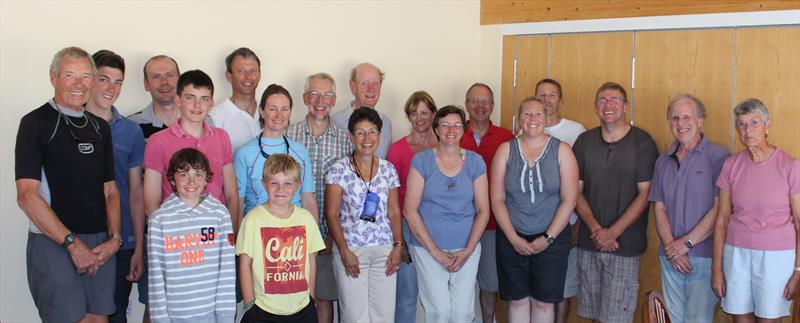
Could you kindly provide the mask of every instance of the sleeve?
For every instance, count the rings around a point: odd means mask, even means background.
[[[343,157],[334,163],[326,173],[325,184],[332,184],[339,185],[343,187],[345,186],[342,183],[344,175],[344,164],[347,157]]]
[[[246,154],[247,150],[246,145],[235,152],[233,165],[236,177],[238,193],[240,198],[244,198],[246,194],[247,183],[249,180],[248,168],[246,160]]]
[[[471,180],[473,181],[482,175],[486,173],[486,167],[485,163],[481,157],[477,154],[468,150],[467,157],[467,162],[470,173]]]
[[[664,154],[657,159],[651,183],[650,190],[648,196],[648,201],[653,202],[664,202],[663,191],[661,185],[661,169],[665,166],[662,160],[664,158]]]
[[[788,172],[788,179],[789,195],[791,196],[800,194],[800,161],[796,160],[791,160],[792,157],[786,156],[786,158],[790,159],[790,164]]]
[[[302,144],[296,143],[297,147],[294,150],[299,157],[302,169],[302,181],[301,192],[304,193],[311,192],[315,192],[315,185],[313,173],[313,169],[309,155],[306,149]]]
[[[20,122],[16,140],[15,153],[15,180],[24,179],[32,179],[41,181],[42,167],[44,155],[44,151],[40,139],[40,132],[37,126],[31,122],[32,118],[29,115],[24,117]]]
[[[307,229],[308,249],[309,254],[325,249],[325,244],[323,240],[318,226],[311,215],[311,214],[306,211],[306,223],[305,225]]]
[[[726,149],[720,147],[720,152],[715,158],[712,162],[712,167],[713,172],[712,177],[712,183],[717,183],[721,173],[723,165],[727,159],[731,156],[730,152]],[[717,185],[714,185],[714,196],[718,198],[720,190]]]
[[[431,150],[424,150],[414,155],[411,162],[411,167],[417,170],[424,179],[428,176],[429,165],[432,161],[426,159],[430,158],[426,158],[429,154]]]
[[[103,136],[104,152],[104,178],[105,182],[107,182],[115,180],[114,148],[110,126],[103,119],[100,123],[100,130]]]
[[[139,126],[134,124],[131,122],[132,135],[131,150],[128,168],[133,168],[142,165],[144,161],[144,156],[145,144],[142,130]]]
[[[730,175],[733,162],[735,156],[727,159],[724,163],[717,180],[716,183],[717,188],[723,190],[730,192],[732,184],[731,182]]]
[[[220,128],[216,128],[215,130],[220,131],[222,139],[221,140],[223,156],[223,166],[229,164],[233,162],[233,154],[231,140],[228,134],[224,129]]]
[[[163,148],[164,146],[161,142],[161,137],[166,132],[160,132],[152,135],[149,139],[145,147],[144,156],[144,161],[143,165],[145,169],[150,169],[159,173],[164,177],[166,174],[166,168],[167,162],[164,158]]]
[[[147,259],[148,263],[148,303],[150,315],[152,322],[170,322],[168,314],[166,298],[166,286],[164,274],[165,268],[164,246],[163,234],[159,218],[158,209],[151,218],[149,222],[147,237],[148,249]]]
[[[652,137],[642,130],[643,134],[643,142],[641,143],[637,153],[637,166],[635,178],[636,178],[636,182],[646,182],[652,180],[655,162],[658,157],[658,149],[656,144]]]
[[[584,141],[588,132],[585,132],[578,136],[573,146],[573,152],[576,158],[577,163],[579,172],[578,171],[579,176],[579,180],[584,180],[584,168],[585,170],[583,149]]]
[[[258,243],[256,232],[257,231],[256,224],[253,223],[254,216],[245,216],[241,224],[238,236],[237,235],[235,246],[235,255],[245,254],[253,258],[257,255],[256,250]],[[258,212],[258,207],[248,213],[248,215],[254,212]]]
[[[400,183],[398,173],[396,169],[392,163],[388,162],[386,162],[387,174],[387,186],[389,189],[396,188],[400,187]]]
[[[219,220],[219,233],[217,237],[220,255],[220,264],[216,297],[215,308],[216,322],[231,322],[235,321],[236,307],[236,268],[234,256],[234,247],[232,241],[229,237],[233,235],[232,225],[229,213],[227,209],[224,205],[219,204],[218,209],[223,215]]]

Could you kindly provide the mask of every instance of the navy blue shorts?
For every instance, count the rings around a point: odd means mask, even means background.
[[[564,292],[564,286],[568,264],[568,257],[571,246],[571,231],[567,228],[560,234],[552,244],[539,254],[526,256],[517,253],[501,229],[496,231],[496,252],[499,292],[501,299],[508,301],[523,299],[527,297],[531,297],[541,302],[552,303],[558,303],[563,300]],[[520,237],[530,242],[542,235],[543,233],[528,235],[517,232]]]

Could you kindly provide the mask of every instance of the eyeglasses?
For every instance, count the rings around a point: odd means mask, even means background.
[[[598,98],[594,103],[598,106],[607,105],[619,105],[624,103],[625,101],[624,99],[617,97],[613,97],[615,98]]]
[[[456,123],[452,124],[446,123],[441,123],[440,122],[439,127],[446,131],[452,128],[456,130],[464,130],[464,125],[461,123]]]
[[[377,137],[380,133],[380,131],[376,128],[372,128],[368,130],[361,129],[355,130],[353,134],[356,137],[362,138],[366,136],[373,137]]]
[[[481,104],[488,104],[493,103],[493,100],[490,98],[471,98],[467,101],[474,105]]]
[[[321,93],[316,91],[313,91],[306,93],[310,98],[315,99],[324,99],[328,100],[332,99],[336,97],[336,94],[332,92],[323,92]]]
[[[746,121],[741,121],[737,120],[735,123],[735,127],[740,130],[744,130],[748,128],[749,127],[757,128],[762,124],[766,123],[765,121],[758,119],[752,119],[754,120]]]

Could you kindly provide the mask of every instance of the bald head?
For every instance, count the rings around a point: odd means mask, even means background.
[[[377,105],[380,95],[384,74],[378,67],[369,63],[360,63],[351,70],[351,77],[349,83],[351,91],[355,99],[354,108],[358,108],[365,106],[373,108]]]

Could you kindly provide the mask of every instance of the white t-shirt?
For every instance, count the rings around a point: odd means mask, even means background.
[[[230,99],[226,100],[213,108],[209,115],[213,121],[213,126],[224,129],[228,134],[231,140],[231,145],[234,152],[242,146],[257,136],[262,131],[259,122],[258,108],[254,115],[250,115],[245,111],[237,107]]]
[[[578,122],[564,118],[562,118],[560,122],[553,126],[544,128],[546,133],[558,139],[569,144],[571,146],[573,145],[579,135],[585,131],[583,125]],[[577,214],[573,211],[570,217],[570,224],[576,223],[578,218]]]

